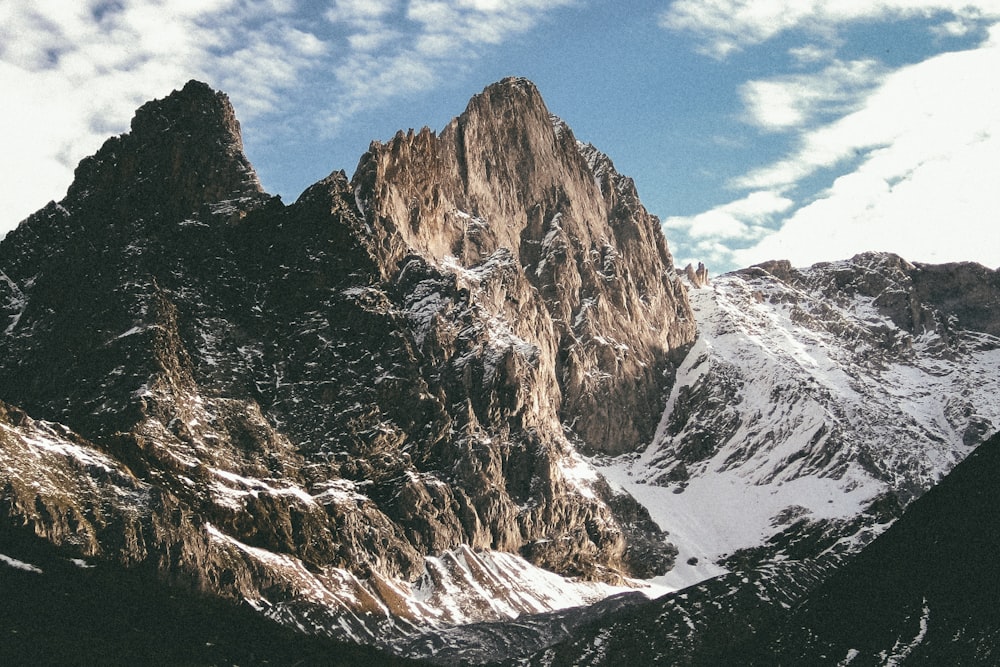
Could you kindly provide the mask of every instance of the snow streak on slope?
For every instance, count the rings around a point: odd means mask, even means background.
[[[850,519],[879,495],[891,491],[905,503],[936,482],[1000,421],[1000,408],[994,399],[1000,388],[1000,340],[985,333],[955,329],[947,313],[933,312],[934,325],[902,329],[879,306],[889,289],[906,290],[897,281],[873,295],[860,288],[830,293],[828,276],[883,271],[880,257],[862,256],[850,261],[813,267],[787,283],[761,270],[721,276],[709,288],[690,291],[701,335],[683,362],[654,442],[641,454],[596,461],[602,474],[642,502],[680,550],[677,567],[662,582],[679,588],[723,571],[715,562],[739,549],[759,545],[797,520]]]
[[[240,580],[248,602],[275,620],[309,633],[326,635],[345,640],[386,645],[459,624],[488,621],[505,621],[526,615],[584,606],[632,588],[569,579],[537,567],[515,554],[477,550],[464,545],[425,559],[424,575],[411,582],[374,572],[362,578],[343,568],[307,564],[294,555],[245,543],[207,520],[186,538],[189,547],[203,539],[204,549],[196,549],[205,562],[218,562],[224,575]],[[31,419],[15,408],[0,404],[0,488],[13,489],[13,510],[24,516],[34,512],[61,513],[62,521],[51,528],[53,539],[70,550],[66,553],[88,556],[114,549],[107,537],[116,527],[105,516],[128,515],[138,535],[157,501],[150,501],[150,494],[163,498],[137,479],[124,466],[61,425]],[[237,505],[252,496],[261,503],[289,502],[300,519],[319,504],[340,502],[356,504],[371,502],[346,480],[334,480],[313,495],[298,486],[280,486],[274,478],[256,478],[202,466],[207,472],[201,482],[219,508]],[[28,570],[34,566],[0,553],[0,565]],[[180,476],[182,484],[195,484],[188,477]]]
[[[362,580],[344,568],[310,568],[295,557],[247,545],[206,524],[205,529],[215,546],[253,565],[264,567],[278,586],[294,593],[272,602],[265,590],[247,602],[273,619],[308,634],[318,634],[361,643],[376,643],[392,651],[395,643],[426,633],[468,623],[488,621],[508,621],[522,616],[588,605],[614,594],[632,590],[593,582],[572,581],[534,566],[514,554],[486,551],[476,552],[466,546],[426,559],[425,575],[413,583],[376,574]]]

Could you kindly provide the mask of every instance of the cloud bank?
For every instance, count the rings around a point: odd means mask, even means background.
[[[722,59],[797,29],[818,43],[794,48],[788,54],[789,68],[812,68],[742,84],[743,122],[763,134],[782,134],[791,138],[792,149],[775,161],[749,169],[729,183],[736,199],[695,216],[667,218],[664,226],[690,241],[686,252],[717,267],[731,268],[784,257],[800,265],[848,257],[866,250],[893,251],[913,261],[940,262],[970,260],[993,266],[1000,264],[1000,213],[997,183],[1000,178],[1000,30],[1000,7],[992,3],[933,1],[827,2],[816,0],[800,3],[678,0],[661,17],[661,25],[695,34],[707,54]],[[847,23],[898,18],[917,15],[927,21],[928,41],[953,35],[985,34],[974,48],[941,53],[894,70],[872,58],[839,59],[836,32]],[[748,214],[743,204],[751,200],[773,203]]]

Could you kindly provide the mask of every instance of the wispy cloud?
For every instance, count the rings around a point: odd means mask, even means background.
[[[680,262],[684,264],[698,260],[706,262],[711,267],[732,265],[736,258],[734,248],[745,247],[758,241],[773,231],[776,216],[788,211],[794,204],[793,200],[771,191],[763,190],[753,192],[742,198],[693,216],[673,216],[662,221],[669,238],[683,237],[686,255]]]
[[[878,87],[858,102],[860,108],[827,124],[807,127],[801,134],[797,150],[786,158],[737,179],[733,185],[743,188],[775,188],[788,187],[820,170],[869,153],[881,164],[892,164],[885,176],[892,177],[925,161],[928,156],[947,154],[953,146],[965,144],[970,137],[992,132],[997,121],[998,82],[995,75],[999,51],[992,42],[969,51],[942,54],[920,63],[902,68],[886,76]]]
[[[739,50],[766,42],[783,33],[794,30],[803,30],[819,36],[830,36],[838,27],[851,22],[937,16],[944,17],[941,24],[949,32],[966,31],[1000,18],[1000,8],[994,0],[839,0],[799,0],[792,2],[769,0],[675,0],[660,15],[660,24],[670,30],[694,34],[701,38],[704,52],[718,58],[723,58]]]
[[[577,0],[334,0],[323,5],[295,0],[136,0],[39,0],[0,3],[0,78],[6,92],[0,115],[6,137],[4,171],[0,175],[0,200],[5,205],[0,234],[49,199],[58,198],[70,182],[74,166],[111,134],[125,131],[134,109],[149,98],[160,97],[194,77],[228,92],[244,122],[267,117],[273,132],[281,124],[315,123],[315,132],[331,132],[360,114],[437,85],[487,48],[531,29],[554,9],[572,4]]]
[[[731,239],[748,239],[759,237],[759,228],[771,220],[774,215],[788,210],[794,202],[789,199],[768,191],[754,192],[743,198],[691,217],[674,216],[666,219],[663,224],[668,228],[685,229],[690,236],[695,238],[720,237]]]
[[[991,243],[983,230],[995,226],[997,206],[994,183],[1000,176],[995,153],[1000,138],[1000,51],[1000,7],[996,3],[941,0],[883,0],[879,2],[805,0],[797,3],[733,0],[717,0],[711,3],[677,0],[660,17],[663,26],[696,34],[709,56],[734,59],[739,51],[795,30],[790,42],[805,42],[789,51],[786,74],[748,81],[739,88],[744,122],[766,136],[778,133],[790,139],[791,149],[783,157],[749,170],[730,181],[736,200],[692,217],[667,222],[684,233],[696,252],[726,268],[785,257],[802,264],[848,256],[868,249],[891,250],[918,261],[978,260],[990,263],[1000,257],[1000,243]],[[927,27],[928,44],[943,36],[987,35],[978,46],[965,51],[941,53],[894,70],[870,57],[842,58],[839,31],[849,23],[893,20],[919,16]],[[788,205],[771,209],[757,224],[736,213],[748,194]]]
[[[795,74],[750,81],[741,86],[740,94],[746,110],[745,121],[767,131],[786,131],[812,125],[818,118],[840,115],[855,109],[862,99],[863,93],[869,91],[883,79],[883,69],[876,61],[868,59],[845,62],[836,59],[819,72],[804,74]]]
[[[363,110],[377,108],[399,95],[426,89],[439,83],[444,76],[452,76],[462,71],[465,63],[477,58],[488,48],[530,30],[555,9],[575,4],[577,0],[423,0],[362,2],[358,0],[337,0],[324,16],[332,24],[347,31],[347,42],[353,50],[343,58],[335,74],[339,89],[338,104],[326,115],[327,131],[333,131]]]

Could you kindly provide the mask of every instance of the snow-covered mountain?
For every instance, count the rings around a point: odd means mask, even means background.
[[[766,616],[798,603],[1000,425],[1000,278],[977,265],[917,266],[883,253],[799,270],[779,261],[710,280],[704,267],[677,272],[657,220],[642,207],[632,182],[549,111],[530,81],[506,79],[483,90],[442,132],[410,131],[371,145],[352,177],[336,171],[289,204],[265,193],[243,152],[239,125],[226,97],[197,82],[138,109],[130,133],[112,139],[79,166],[66,198],[40,209],[0,243],[0,568],[44,577],[53,567],[32,562],[26,533],[53,545],[61,562],[142,574],[154,581],[241,605],[296,631],[382,647],[403,656],[455,663],[528,659],[549,665],[544,649],[581,639],[587,651],[605,640],[585,629],[646,612],[646,597],[698,583],[659,602],[664,637],[692,652],[727,626],[728,614],[759,607]]]
[[[893,255],[874,253],[802,269],[774,262],[719,277],[689,295],[699,323],[699,339],[681,365],[655,440],[643,453],[594,460],[603,474],[644,503],[680,550],[677,567],[659,581],[682,590],[586,623],[532,656],[527,664],[541,665],[898,664],[994,664],[1000,627],[995,614],[995,518],[1000,510],[991,480],[995,478],[997,436],[981,445],[1000,423],[1000,406],[996,400],[1000,370],[1000,273],[975,264],[913,265]]]
[[[3,521],[28,527],[75,557],[150,569],[177,585],[244,602],[286,625],[347,640],[387,645],[459,623],[493,621],[588,604],[671,568],[675,551],[641,505],[601,481],[577,452],[630,452],[654,433],[658,415],[631,408],[664,400],[670,360],[694,339],[694,320],[657,221],[641,206],[631,181],[550,114],[533,84],[509,78],[484,90],[439,135],[426,129],[372,144],[352,178],[335,171],[288,205],[264,193],[243,151],[239,126],[226,96],[196,81],[137,110],[130,132],[112,139],[80,165],[66,197],[31,216],[0,242],[0,400],[5,401],[0,489]]]
[[[880,665],[884,666],[995,665],[999,654],[1000,620],[996,600],[1000,572],[995,555],[1000,544],[1000,487],[995,483],[1000,470],[1000,434],[983,443],[936,486],[909,505],[903,516],[857,555],[841,564],[785,562],[712,579],[679,592],[596,619],[574,630],[569,637],[517,664],[546,665],[606,665],[633,664],[697,665]]]
[[[792,526],[797,531],[850,520],[876,502],[876,510],[902,506],[929,488],[1000,426],[1000,291],[999,273],[974,264],[914,265],[894,255],[874,253],[797,270],[780,261],[721,276],[690,293],[700,336],[680,366],[655,439],[642,453],[597,461],[600,472],[644,503],[680,550],[678,565],[665,580],[677,587],[723,571],[718,562],[742,550],[758,547]],[[756,558],[780,556],[781,547],[759,550]],[[854,536],[862,544],[875,534],[868,530]],[[840,549],[850,548],[851,537],[843,534]]]

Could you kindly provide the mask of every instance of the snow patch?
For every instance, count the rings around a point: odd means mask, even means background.
[[[904,664],[907,658],[925,639],[928,629],[930,612],[926,597],[923,601],[921,617],[918,622],[918,631],[914,638],[904,645],[901,639],[896,642],[890,654],[886,656],[884,651],[880,656],[885,667],[895,667],[898,665]]]
[[[73,444],[61,438],[45,422],[35,422],[35,428],[18,430],[0,422],[1,428],[22,441],[33,453],[36,458],[41,458],[44,452],[54,454],[77,461],[85,466],[100,469],[107,472],[112,472],[113,462],[102,454],[92,449]]]
[[[9,317],[9,323],[4,332],[5,335],[10,335],[16,328],[27,305],[27,297],[20,287],[4,272],[0,269],[0,282],[6,284],[10,293],[6,303],[2,305],[5,310],[13,312]]]
[[[314,504],[314,498],[302,488],[294,485],[276,487],[261,479],[245,477],[234,473],[216,468],[210,468],[211,472],[217,477],[238,487],[236,488],[219,483],[213,484],[213,490],[217,495],[217,499],[222,501],[229,500],[227,504],[241,506],[239,499],[248,495],[257,496],[262,493],[274,496],[291,496],[308,505]]]
[[[592,499],[597,498],[591,486],[600,479],[595,467],[574,450],[569,449],[557,458],[557,464],[564,480],[574,488],[584,497]]]
[[[42,574],[43,570],[36,566],[3,554],[0,554],[0,562],[11,568],[33,573]]]

